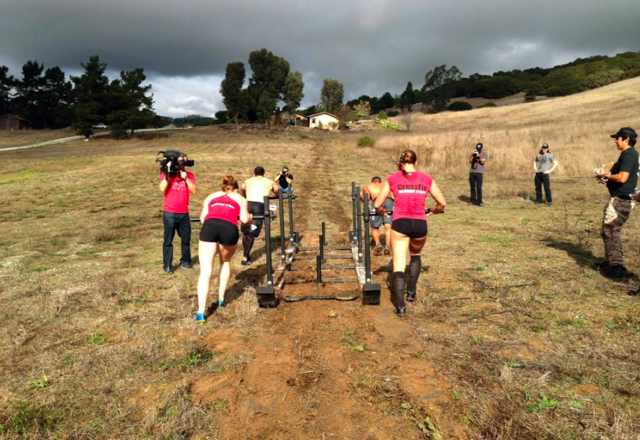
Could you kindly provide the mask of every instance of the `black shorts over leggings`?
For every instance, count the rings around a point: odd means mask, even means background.
[[[407,218],[393,220],[391,229],[399,233],[415,239],[425,237],[427,234],[427,224],[426,220],[413,219]]]
[[[207,219],[202,227],[199,237],[200,241],[218,243],[227,246],[237,245],[239,238],[239,233],[237,225],[227,221],[219,219]]]

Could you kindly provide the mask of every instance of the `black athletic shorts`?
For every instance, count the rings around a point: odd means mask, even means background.
[[[397,219],[392,221],[392,230],[407,236],[411,238],[421,238],[427,236],[427,224],[426,220],[413,219],[407,218]]]
[[[252,237],[257,238],[260,234],[264,218],[258,219],[253,219],[250,225],[241,225],[241,230],[244,235],[248,235]],[[256,202],[248,201],[248,211],[250,214],[263,216],[264,212],[264,203]]]
[[[201,229],[199,237],[200,241],[218,243],[227,246],[232,246],[237,244],[239,239],[239,233],[237,225],[225,220],[217,219],[207,219]]]

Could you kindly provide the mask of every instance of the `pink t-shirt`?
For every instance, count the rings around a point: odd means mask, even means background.
[[[163,208],[164,212],[179,213],[188,213],[189,209],[189,195],[190,193],[185,180],[178,174],[168,177],[168,184],[165,192]],[[189,171],[186,171],[188,179],[195,184],[195,178],[193,173]],[[160,181],[164,180],[165,174],[161,172],[160,177]]]
[[[229,195],[225,194],[209,201],[207,214],[205,218],[205,222],[209,219],[218,219],[231,222],[237,225],[238,217],[240,210],[240,205],[232,198]]]
[[[417,219],[426,219],[425,209],[426,199],[433,181],[432,177],[419,171],[408,173],[408,178],[404,177],[401,170],[386,178],[394,196],[394,205],[393,220],[402,218]]]

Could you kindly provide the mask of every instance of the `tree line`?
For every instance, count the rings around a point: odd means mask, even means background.
[[[88,136],[92,134],[92,125],[99,123],[108,123],[116,137],[124,137],[125,131],[130,130],[132,136],[135,129],[144,128],[158,119],[153,110],[153,97],[150,93],[151,85],[142,85],[146,79],[143,68],[135,68],[129,71],[122,70],[118,79],[110,80],[105,74],[107,64],[100,62],[99,56],[92,56],[87,63],[80,63],[85,71],[79,76],[70,76],[68,81],[64,72],[57,66],[45,69],[44,65],[34,60],[24,63],[19,79],[9,75],[8,67],[0,65],[0,116],[7,114],[16,114],[28,120],[32,128],[41,129],[55,129],[73,126],[78,134]]]

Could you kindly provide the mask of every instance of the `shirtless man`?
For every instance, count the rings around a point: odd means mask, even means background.
[[[374,255],[378,256],[382,254],[383,248],[380,242],[381,235],[379,229],[384,222],[385,232],[385,240],[384,255],[391,255],[391,249],[390,245],[391,241],[391,231],[392,217],[387,215],[383,216],[377,215],[370,215],[370,222],[371,231],[375,244],[374,251]],[[370,183],[364,186],[361,191],[360,197],[364,202],[364,193],[368,193],[371,202],[370,206],[373,207],[373,203],[382,189],[383,185],[382,181],[380,177],[373,177]],[[387,212],[392,212],[394,208],[394,204],[391,192],[389,196],[384,202],[383,207]]]
[[[275,196],[278,196],[278,186],[274,181],[265,177],[265,171],[263,167],[259,166],[254,169],[254,177],[248,179],[241,187],[241,194],[245,196],[248,202],[248,212],[255,215],[264,215],[264,205],[263,201],[265,196],[269,196],[272,191]],[[241,265],[251,265],[250,254],[254,241],[260,234],[262,226],[264,220],[261,218],[252,220],[251,224],[241,226],[241,230],[244,235],[242,241],[244,249]]]

